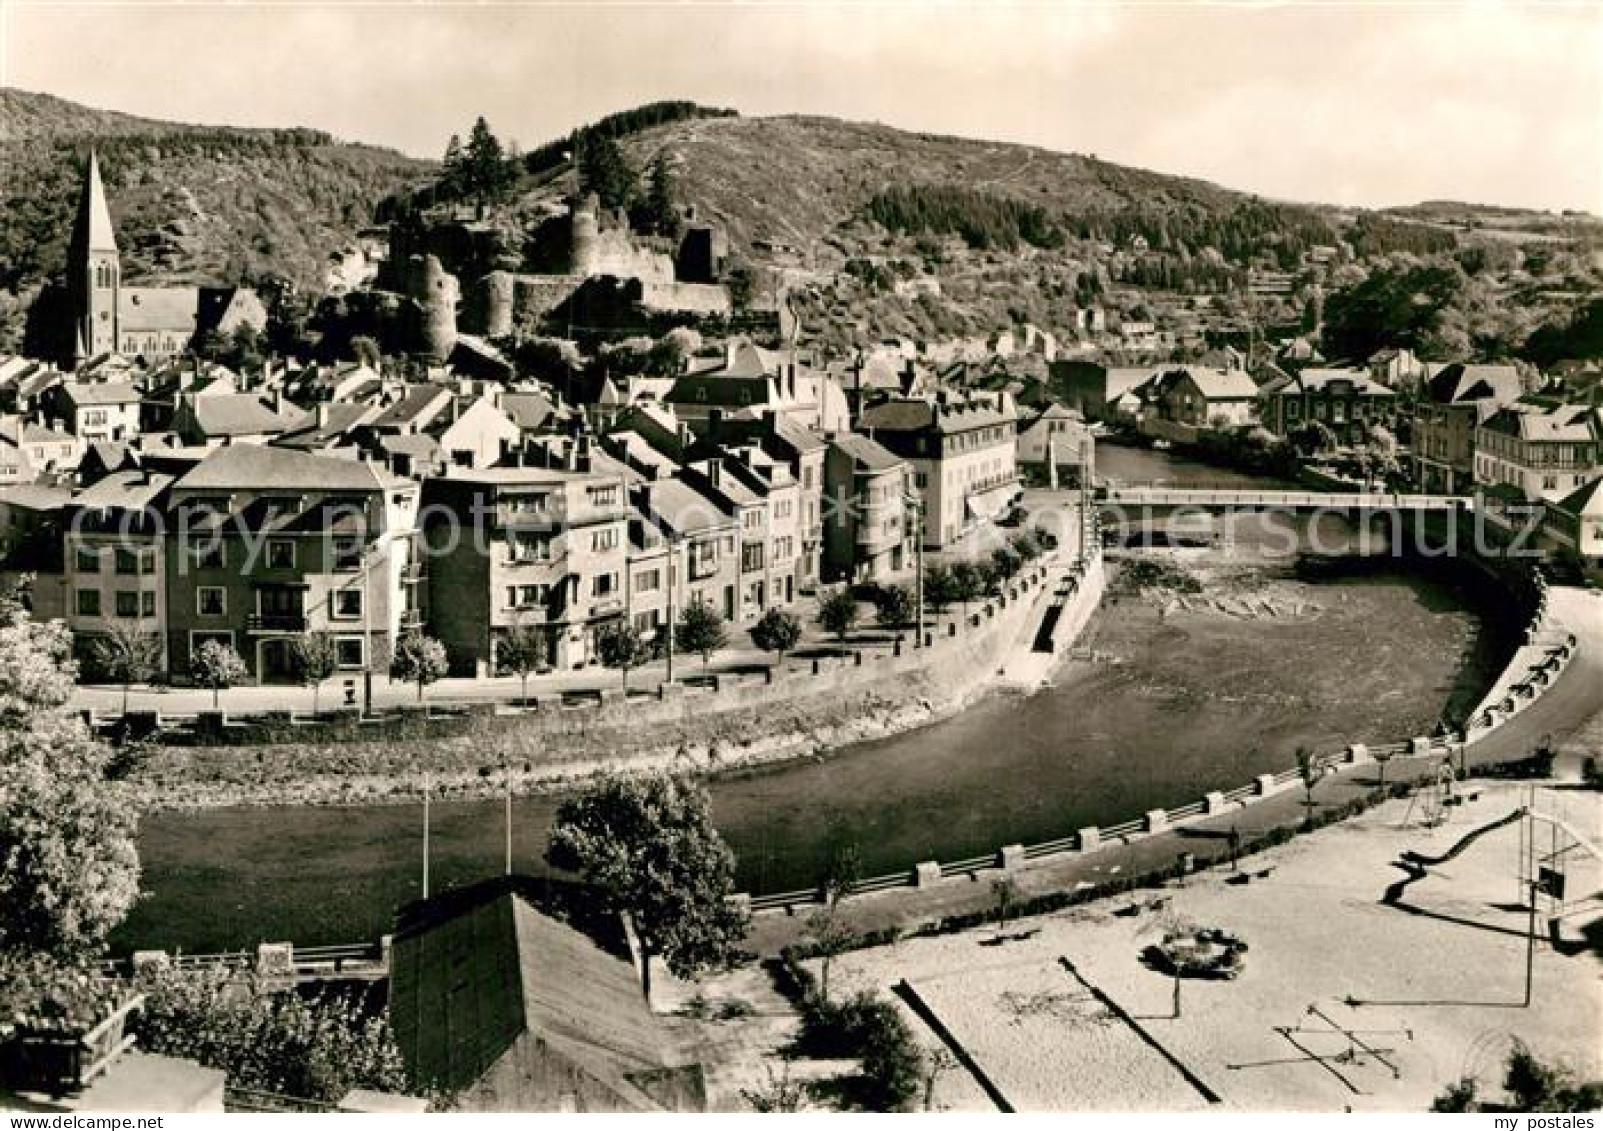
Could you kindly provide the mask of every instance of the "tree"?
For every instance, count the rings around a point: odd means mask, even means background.
[[[461,193],[464,180],[464,157],[460,136],[454,132],[450,137],[443,157],[440,184],[446,195],[455,197]]]
[[[613,138],[589,131],[582,131],[578,136],[575,148],[580,194],[595,194],[603,207],[611,209],[627,208],[636,193],[636,176]]]
[[[916,596],[910,587],[893,585],[880,588],[876,596],[877,618],[880,624],[890,628],[898,628],[912,624],[916,617]]]
[[[647,660],[651,653],[637,629],[627,620],[619,620],[603,626],[596,632],[596,645],[599,658],[604,666],[622,671],[623,690],[627,692],[629,671]]]
[[[677,241],[682,233],[682,224],[679,210],[676,203],[676,188],[674,174],[665,152],[659,152],[653,160],[650,170],[643,210],[647,229],[650,233]]]
[[[833,959],[849,945],[855,934],[841,916],[840,906],[851,893],[860,878],[860,858],[854,845],[846,845],[833,852],[820,883],[821,906],[807,919],[807,932],[817,956],[821,959],[820,982],[820,998],[826,1005],[829,1000],[830,972]]]
[[[927,1056],[925,1063],[923,1110],[929,1112],[934,1110],[934,1091],[940,1076],[959,1067],[959,1063],[949,1049],[942,1047]]]
[[[1523,1041],[1515,1039],[1506,1066],[1504,1085],[1512,1101],[1513,1110],[1537,1113],[1595,1112],[1603,1102],[1603,1082],[1578,1082],[1569,1070],[1540,1062]]]
[[[1478,1112],[1480,1108],[1478,1097],[1478,1081],[1472,1076],[1465,1076],[1450,1084],[1443,1093],[1433,1100],[1430,1111],[1434,1113],[1457,1113]]]
[[[292,657],[295,669],[303,682],[310,685],[314,693],[314,715],[319,711],[320,688],[323,682],[332,677],[339,668],[338,645],[333,634],[324,630],[312,630],[301,633],[292,646]]]
[[[986,587],[986,579],[978,564],[968,561],[958,561],[950,567],[952,598],[962,604],[966,610],[969,603],[982,595]]]
[[[1045,552],[1041,532],[1030,530],[1015,533],[1009,540],[1008,545],[1014,553],[1018,555],[1021,563],[1026,563],[1036,560]]]
[[[1336,435],[1324,422],[1315,420],[1309,422],[1295,432],[1292,437],[1294,445],[1306,455],[1315,455],[1332,451],[1339,445]]]
[[[138,898],[140,868],[135,842],[137,812],[127,794],[107,786],[106,773],[110,752],[68,707],[74,689],[70,634],[63,625],[36,623],[14,593],[0,595],[0,908],[0,952],[43,953],[74,958],[94,953]]]
[[[382,352],[378,343],[373,337],[358,335],[350,339],[349,350],[352,360],[376,369],[382,364]]]
[[[527,678],[547,665],[549,651],[546,634],[540,627],[518,621],[506,631],[497,644],[496,656],[502,671],[518,675],[520,679],[522,700],[527,701]]]
[[[94,665],[108,678],[123,685],[122,712],[127,715],[130,684],[147,682],[161,667],[162,645],[159,634],[146,630],[137,623],[131,625],[118,622],[111,625],[104,634],[93,642]]]
[[[990,560],[991,571],[1001,584],[1013,579],[1023,568],[1024,558],[1010,545],[996,547],[992,552]]]
[[[191,676],[198,685],[212,690],[214,709],[220,709],[220,691],[234,686],[246,677],[247,670],[243,660],[230,643],[216,640],[205,640],[196,650],[191,659]]]
[[[698,595],[685,606],[675,628],[675,642],[681,652],[700,654],[705,669],[712,654],[726,646],[728,637],[724,619],[704,597]]]
[[[819,623],[829,632],[835,636],[838,642],[843,644],[858,618],[857,602],[848,588],[844,586],[827,595],[819,604]]]
[[[578,874],[604,892],[613,912],[629,914],[641,947],[643,981],[649,998],[651,959],[661,957],[676,976],[686,977],[730,960],[748,925],[748,915],[728,898],[734,893],[735,857],[712,824],[707,790],[689,777],[664,774],[629,776],[609,774],[583,793],[566,800],[558,807],[546,855],[552,866]]]
[[[1019,891],[1016,880],[1008,874],[993,881],[992,890],[997,902],[997,914],[999,924],[1005,927],[1013,905],[1018,901]]]
[[[425,687],[445,676],[449,669],[445,647],[441,642],[416,629],[404,633],[397,642],[391,660],[390,671],[393,679],[416,684],[418,701],[422,703]]]
[[[743,262],[737,262],[730,265],[725,272],[725,283],[729,292],[732,308],[737,312],[744,312],[748,310],[756,296],[757,288],[757,274],[752,266]]]
[[[484,117],[479,116],[473,126],[463,154],[461,174],[464,189],[476,199],[478,218],[483,218],[486,203],[500,193],[508,179],[508,167],[501,142],[491,131]]]
[[[957,587],[950,567],[940,563],[934,563],[925,568],[923,587],[925,601],[936,614],[944,613],[947,607],[959,599]]]
[[[806,1085],[801,1081],[792,1079],[788,1060],[779,1074],[775,1075],[772,1065],[765,1065],[766,1085],[760,1088],[744,1089],[740,1091],[741,1098],[757,1113],[795,1113],[802,1110],[807,1094]]]
[[[1305,746],[1298,746],[1295,753],[1297,767],[1300,779],[1305,791],[1305,806],[1308,811],[1307,820],[1311,821],[1313,813],[1313,791],[1325,773],[1325,762]]]
[[[802,636],[803,626],[799,618],[788,611],[770,607],[749,631],[753,644],[763,651],[776,653],[778,663],[783,663],[785,654],[794,648]]]
[[[920,1093],[926,1073],[923,1056],[917,1041],[899,1011],[886,1010],[881,1023],[870,1028],[862,1059],[865,1106],[874,1111],[885,1112],[905,1111]]]

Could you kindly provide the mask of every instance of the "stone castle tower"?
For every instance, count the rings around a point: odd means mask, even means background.
[[[99,167],[97,154],[91,150],[68,254],[67,281],[72,303],[75,332],[73,354],[76,361],[116,351],[119,339],[120,259]]]
[[[457,306],[460,295],[459,284],[456,277],[446,272],[437,256],[430,254],[423,257],[416,269],[417,276],[413,293],[421,308],[424,352],[434,360],[442,362],[449,357],[456,343],[457,331]]]
[[[599,198],[592,192],[573,205],[571,220],[571,240],[570,273],[587,277],[595,273],[600,259],[600,246]]]

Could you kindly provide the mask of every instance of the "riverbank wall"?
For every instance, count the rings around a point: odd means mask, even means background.
[[[710,774],[812,755],[924,726],[960,711],[995,685],[1009,656],[1028,647],[1048,604],[1064,583],[1080,589],[1089,569],[1100,593],[1100,558],[1087,565],[1048,558],[1030,567],[997,595],[926,631],[920,647],[909,632],[899,639],[842,648],[840,656],[792,661],[742,673],[723,673],[625,693],[621,689],[581,698],[547,697],[528,707],[476,703],[394,711],[364,720],[353,712],[312,723],[283,712],[237,719],[215,712],[182,721],[178,730],[162,719],[124,782],[148,810],[274,805],[415,803],[427,774],[435,798],[489,797],[502,791],[509,776],[518,794],[560,789],[611,768],[677,769]]]

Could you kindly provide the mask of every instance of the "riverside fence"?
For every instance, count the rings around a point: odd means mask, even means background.
[[[1485,737],[1531,706],[1558,678],[1577,654],[1579,644],[1576,635],[1551,622],[1544,578],[1534,577],[1531,616],[1525,632],[1526,645],[1518,651],[1492,693],[1496,701],[1478,710],[1466,730],[1438,736],[1417,736],[1406,741],[1369,745],[1354,742],[1339,750],[1314,755],[1311,764],[1320,774],[1367,763],[1385,763],[1394,758],[1438,758],[1463,769],[1468,745]],[[1170,809],[1154,809],[1135,819],[1107,826],[1083,828],[1068,836],[1032,844],[1009,844],[985,855],[944,863],[926,860],[907,870],[860,880],[849,889],[851,896],[905,888],[925,888],[952,878],[972,878],[985,871],[1009,872],[1065,854],[1093,852],[1113,845],[1124,845],[1194,820],[1216,817],[1282,791],[1304,780],[1301,766],[1257,776],[1253,782],[1227,791],[1210,792],[1202,799]],[[784,912],[823,901],[820,887],[759,895],[736,897],[754,913]]]

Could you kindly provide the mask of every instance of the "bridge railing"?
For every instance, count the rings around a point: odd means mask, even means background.
[[[1244,508],[1281,507],[1303,509],[1389,509],[1442,511],[1473,507],[1473,501],[1462,496],[1371,492],[1263,491],[1204,488],[1119,487],[1098,489],[1097,501],[1106,505],[1189,506],[1200,508]]]

